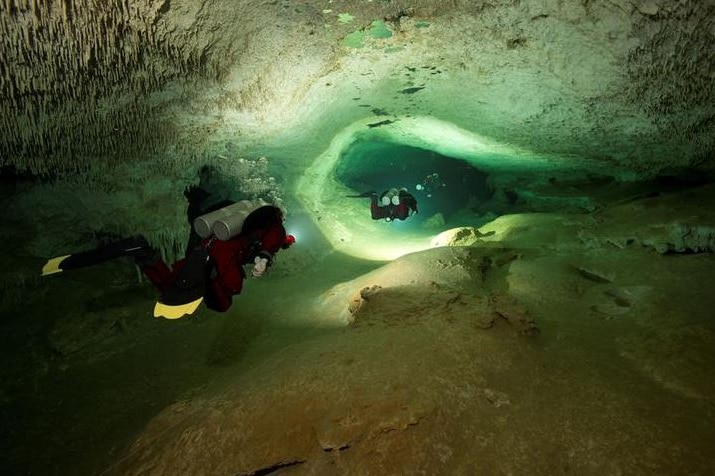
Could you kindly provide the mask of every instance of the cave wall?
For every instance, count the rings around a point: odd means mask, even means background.
[[[634,2],[536,0],[522,1],[344,1],[336,2],[148,0],[77,1],[5,0],[0,6],[0,164],[63,183],[30,189],[16,209],[25,210],[30,203],[82,193],[91,204],[94,192],[128,197],[95,209],[65,207],[52,213],[79,222],[101,212],[117,231],[139,230],[156,213],[174,217],[157,225],[175,237],[183,234],[181,189],[195,182],[200,166],[218,162],[230,173],[238,158],[266,155],[289,190],[296,177],[327,147],[333,135],[357,120],[430,115],[503,143],[572,164],[579,160],[645,176],[664,170],[712,166],[715,53],[711,47],[715,28],[715,5],[712,1]],[[374,21],[382,21],[390,36],[374,38],[366,33]],[[364,39],[361,48],[345,39],[357,34]],[[113,208],[132,209],[133,213],[111,213]],[[235,173],[237,184],[248,178]]]
[[[375,63],[375,74],[407,72],[426,60],[445,70],[436,78],[428,77],[434,71],[415,71],[408,80],[416,84],[441,80],[419,96],[427,96],[411,109],[423,114],[434,113],[497,138],[532,148],[549,149],[541,144],[555,138],[563,151],[593,155],[605,136],[620,144],[630,143],[696,142],[689,151],[701,158],[712,149],[712,72],[715,60],[711,45],[715,28],[714,2],[627,2],[624,6],[604,1],[563,2],[559,1],[337,2],[326,9],[322,2],[243,2],[155,0],[68,1],[6,0],[0,7],[0,85],[3,135],[0,146],[4,162],[37,173],[75,172],[98,161],[141,159],[152,153],[164,154],[173,149],[173,162],[197,153],[217,130],[241,139],[240,126],[247,125],[246,136],[268,128],[275,132],[280,115],[296,111],[313,85],[332,72],[348,71],[352,63],[366,58]],[[360,50],[339,43],[348,33],[367,27],[373,19],[384,19],[393,37]],[[444,92],[457,84],[459,107],[446,107]],[[376,49],[394,66],[382,72]],[[355,18],[346,24],[336,19],[339,12],[349,12]],[[415,28],[414,19],[429,22],[428,28]],[[383,53],[390,46],[408,53]]]

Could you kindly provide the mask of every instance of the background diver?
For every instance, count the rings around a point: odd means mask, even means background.
[[[431,198],[433,193],[439,189],[447,186],[440,178],[438,173],[433,173],[426,176],[421,183],[417,184],[415,188],[416,190],[421,192],[427,196],[425,197]]]
[[[240,294],[246,274],[243,265],[253,265],[252,273],[253,277],[260,277],[273,262],[276,253],[291,246],[296,241],[293,236],[287,234],[283,224],[285,218],[281,209],[271,205],[255,206],[246,201],[226,205],[209,213],[198,216],[193,221],[192,234],[185,258],[178,260],[170,269],[157,251],[151,247],[143,236],[137,235],[96,249],[51,259],[45,266],[42,274],[46,275],[97,264],[122,256],[131,256],[147,277],[162,294],[154,308],[154,316],[175,319],[194,312],[203,301],[209,309],[221,312],[228,310],[232,303],[232,296]]]
[[[401,220],[405,220],[414,213],[418,213],[417,201],[414,196],[409,193],[406,188],[392,188],[383,192],[378,196],[377,192],[373,191],[368,192],[358,195],[347,195],[351,198],[371,197],[371,218],[374,220],[384,219],[386,221]]]

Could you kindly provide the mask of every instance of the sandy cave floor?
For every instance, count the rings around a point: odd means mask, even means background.
[[[153,296],[145,286],[127,285],[133,271],[120,262],[69,274],[42,287],[42,294],[24,309],[27,341],[3,332],[8,357],[2,406],[8,441],[3,474],[233,474],[712,474],[715,470],[711,441],[715,441],[715,384],[710,377],[715,367],[715,298],[705,283],[713,282],[712,254],[660,255],[646,247],[556,247],[543,244],[572,239],[570,228],[556,229],[552,225],[538,242],[539,227],[530,226],[529,246],[493,244],[469,248],[442,248],[407,256],[384,266],[335,254],[291,259],[313,263],[287,270],[291,258],[277,263],[273,276],[249,282],[230,313],[220,315],[204,310],[196,318],[173,322],[148,319]],[[29,343],[44,325],[53,356],[36,355],[43,346]],[[99,290],[96,282],[111,282]]]

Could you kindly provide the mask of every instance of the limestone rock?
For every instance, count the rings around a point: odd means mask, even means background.
[[[67,316],[57,322],[49,335],[49,344],[52,350],[62,357],[68,357],[80,354],[87,358],[85,354],[95,352],[99,349],[106,354],[107,342],[122,332],[123,325],[121,321],[128,317],[128,311],[120,311]],[[125,315],[118,315],[117,312],[120,312]]]
[[[652,1],[644,1],[637,4],[637,9],[641,14],[651,16],[655,15],[659,12],[660,8],[658,4]]]
[[[471,246],[480,241],[480,238],[494,235],[496,231],[491,231],[486,233],[482,233],[478,229],[471,227],[461,227],[457,228],[451,229],[437,235],[431,242],[432,246]]]
[[[378,285],[375,285],[367,287],[361,289],[359,294],[361,298],[367,301],[369,301],[371,297],[378,293],[382,290],[382,287]]]
[[[593,290],[589,290],[584,297],[587,305],[590,304],[589,309],[595,313],[596,317],[604,319],[613,319],[617,317],[625,315],[635,308],[641,306],[647,302],[647,298],[652,289],[650,286],[640,285],[624,286],[604,288],[600,286],[596,286]]]
[[[613,276],[609,273],[595,268],[577,267],[577,270],[581,276],[591,281],[599,283],[609,283],[613,282]]]
[[[438,228],[445,225],[446,221],[442,213],[436,213],[424,221],[421,226],[428,229],[433,228]]]
[[[507,405],[512,405],[508,395],[506,393],[487,388],[481,390],[482,397],[487,400],[490,404],[497,408]]]
[[[343,450],[363,440],[372,438],[378,435],[394,431],[405,431],[410,427],[418,424],[432,410],[423,405],[385,400],[383,401],[371,401],[343,409],[339,415],[327,415],[321,424],[316,428],[317,438],[323,450],[328,451]]]
[[[490,296],[490,301],[495,313],[504,319],[517,330],[517,333],[521,335],[537,335],[539,331],[529,314],[528,309],[509,296],[503,293],[496,293]]]
[[[670,241],[668,244],[669,251],[679,252],[711,252],[715,251],[715,226],[693,225],[685,223],[675,223],[670,226],[669,235]]]

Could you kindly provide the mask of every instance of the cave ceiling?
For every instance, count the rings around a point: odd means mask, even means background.
[[[706,162],[712,154],[715,7],[712,1],[559,2],[555,1],[282,1],[108,0],[66,1],[5,0],[0,7],[0,93],[2,109],[0,149],[3,163],[36,173],[75,172],[93,164],[125,160],[146,160],[152,156],[197,157],[229,139],[250,151],[251,145],[287,132],[305,138],[306,132],[324,146],[332,132],[376,111],[399,115],[431,115],[500,141],[539,152],[592,158],[641,171]],[[374,21],[382,22],[390,37],[369,35]]]

